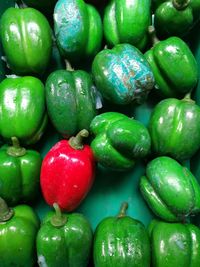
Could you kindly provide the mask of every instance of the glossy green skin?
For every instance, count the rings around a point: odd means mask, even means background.
[[[29,144],[36,143],[41,137],[45,129],[47,122],[47,116],[45,106],[45,93],[44,86],[40,80],[34,77],[28,76],[23,77],[13,78],[7,78],[3,80],[0,84],[0,107],[1,105],[0,114],[0,135],[7,140],[14,136],[17,137],[21,144]]]
[[[37,74],[41,75],[45,70],[48,64],[51,54],[52,40],[51,33],[51,29],[47,20],[44,15],[35,9],[31,8],[26,8],[22,9],[16,8],[8,8],[2,16],[0,24],[0,33],[3,49],[10,68],[15,74],[24,75],[30,75]]]
[[[36,214],[32,208],[26,205],[19,205],[14,208],[14,215],[9,221],[5,222],[0,222],[0,266],[5,267],[14,267],[12,266],[18,267],[27,266],[31,267],[35,266],[36,261],[35,248],[36,235],[39,228],[39,220]]]
[[[149,123],[149,131],[151,136],[152,142],[152,149],[156,155],[167,155],[172,157],[180,161],[188,159],[200,148],[200,107],[196,105],[194,101],[185,99],[179,100],[174,98],[171,98],[160,101],[155,107],[151,115]]]
[[[15,5],[15,1],[13,0],[9,0],[5,1],[0,1],[0,18],[6,9]],[[1,81],[5,78],[6,70],[6,66],[5,61],[4,63],[1,59],[0,62],[0,81]],[[0,59],[3,56],[1,42],[0,43]]]
[[[198,20],[199,20],[200,16],[198,13],[200,12],[200,1],[198,0],[189,0],[191,1],[185,0],[179,0],[180,4],[184,7],[180,9],[174,4],[177,0],[169,0],[171,1],[166,1],[158,6],[158,7],[155,12],[155,19],[154,17],[156,31],[158,35],[163,37],[174,36],[179,36],[181,37],[187,34],[192,28]]]
[[[113,45],[111,46],[121,43],[129,43],[133,45],[142,50],[143,50],[147,43],[147,29],[151,22],[151,11],[150,7],[152,2],[148,0],[123,0],[121,1],[113,0],[108,3],[105,9],[104,13],[103,24],[105,38],[108,44]]]
[[[200,187],[196,179],[191,172],[187,168],[182,166],[175,160],[169,157],[163,157],[158,157],[153,160],[149,162],[146,168],[146,176],[142,176],[140,182],[140,190],[145,200],[150,208],[154,213],[156,215],[164,220],[169,221],[180,221],[184,220],[188,216],[200,212]]]
[[[26,154],[22,156],[17,157],[8,155],[7,150],[8,146],[3,146],[0,150],[0,196],[6,201],[8,205],[12,206],[17,204],[21,202],[30,202],[36,199],[38,195],[39,187],[40,170],[42,159],[40,155],[37,151],[31,150],[26,150]]]
[[[187,267],[200,267],[200,249],[199,251],[200,243],[200,232],[199,228],[194,225],[190,224],[170,223],[159,221],[153,220],[149,227],[150,229],[150,237],[152,252],[152,267],[172,267],[176,266]]]
[[[97,162],[106,167],[115,170],[125,170],[130,168],[134,166],[136,160],[142,158],[146,157],[150,151],[151,141],[150,136],[146,127],[140,122],[131,118],[130,118],[123,114],[115,112],[107,112],[99,115],[94,118],[91,123],[90,128],[91,133],[95,136],[91,143],[91,147]]]
[[[103,35],[103,30],[101,18],[96,8],[89,4],[87,4],[82,0],[58,0],[55,6],[54,13],[54,31],[58,46],[63,56],[71,62],[75,63],[79,62],[84,59],[92,59],[100,49]]]
[[[83,215],[74,213],[75,214],[62,214],[67,218],[67,222],[61,227],[56,227],[51,224],[50,220],[55,213],[50,211],[46,216],[43,221],[40,229],[37,235],[37,249],[38,263],[40,267],[48,266],[49,267],[86,267],[88,263],[91,250],[92,240],[93,236],[91,228],[89,223]]]
[[[198,79],[198,72],[197,63],[195,58],[190,49],[184,41],[177,37],[171,37],[167,39],[159,42],[154,45],[152,49],[148,50],[144,55],[150,65],[154,75],[155,81],[155,87],[160,95],[163,97],[182,97],[186,93],[190,91],[194,88],[197,83]]]
[[[96,106],[97,94],[91,76],[85,71],[80,70],[74,71],[58,70],[52,73],[51,73],[46,82],[45,89],[47,108],[48,114],[56,130],[64,136],[67,137],[77,134],[80,130],[85,129],[89,129],[89,126],[92,120],[97,114]]]
[[[148,235],[144,226],[141,222],[134,219],[128,216],[125,216],[120,218],[114,217],[108,217],[102,220],[98,225],[95,231],[93,250],[94,266],[97,267],[150,267],[150,244],[149,240]]]

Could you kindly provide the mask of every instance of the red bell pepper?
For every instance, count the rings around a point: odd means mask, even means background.
[[[95,162],[93,154],[91,149],[89,145],[82,145],[82,138],[88,136],[89,134],[87,130],[83,130],[78,133],[76,137],[72,137],[68,140],[62,140],[55,144],[51,149],[46,155],[42,163],[40,181],[42,193],[45,200],[52,207],[54,203],[58,204],[62,210],[71,211],[75,209],[81,202],[84,199],[91,187],[94,179],[95,169]]]

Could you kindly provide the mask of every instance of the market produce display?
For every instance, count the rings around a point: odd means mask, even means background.
[[[200,267],[200,262],[200,106],[200,0],[194,0],[84,0],[7,0],[0,2],[0,267],[152,267]]]

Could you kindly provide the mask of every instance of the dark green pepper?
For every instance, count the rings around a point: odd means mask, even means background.
[[[140,221],[136,220],[131,217],[126,215],[127,203],[123,203],[121,207],[120,213],[115,217],[107,217],[102,220],[98,225],[95,231],[93,251],[94,263],[95,267],[150,267],[150,244],[147,232],[144,226]]]
[[[162,37],[177,36],[183,37],[185,35],[189,32],[198,21],[200,18],[200,1],[198,0],[169,0],[167,1],[162,1],[155,11],[154,22],[155,27],[158,35]]]
[[[18,140],[14,137],[12,138],[13,146],[3,146],[0,150],[0,195],[8,204],[12,206],[17,204],[20,202],[28,202],[32,201],[36,199],[38,195],[39,187],[40,169],[41,167],[42,159],[39,153],[33,150],[27,150],[24,148],[19,146]]]
[[[96,55],[92,64],[92,72],[94,80],[98,90],[99,90],[104,98],[116,104],[125,105],[132,103],[142,104],[145,101],[150,91],[154,85],[154,78],[150,66],[141,52],[135,47],[129,44],[119,44],[110,49],[105,49],[100,52]]]
[[[134,166],[136,160],[142,158],[146,157],[150,151],[151,141],[150,136],[146,127],[140,122],[131,118],[130,118],[123,114],[115,112],[105,112],[95,117],[92,121],[90,127],[91,132],[95,137],[91,143],[91,147],[94,153],[94,155],[97,161],[104,166],[116,170],[125,170],[130,168]]]
[[[22,8],[24,9],[10,7],[4,13],[1,18],[0,25],[0,35],[3,48],[6,58],[10,68],[16,74],[23,75],[32,74],[41,74],[45,71],[49,61],[51,54],[52,42],[51,29],[47,20],[44,15],[35,9],[31,8]]]
[[[13,208],[8,208],[4,200],[0,198],[0,260],[0,266],[5,267],[26,267],[24,266],[31,267],[35,266],[36,260],[36,235],[39,228],[39,221],[38,217],[32,208],[26,205],[19,205]]]
[[[7,78],[0,83],[0,135],[7,140],[14,136],[18,138],[21,143],[25,144],[29,144],[36,143],[41,137],[45,129],[47,122],[47,116],[45,106],[45,93],[44,86],[40,80],[34,77],[28,76],[23,77]]]
[[[189,216],[196,213],[200,212],[200,187],[196,179],[189,170],[188,168],[182,166],[175,160],[171,158],[167,157],[158,157],[149,162],[146,168],[146,176],[142,176],[140,182],[140,190],[142,194],[148,205],[154,213],[159,217],[167,221],[183,221]]]
[[[82,0],[58,0],[55,6],[54,13],[54,30],[56,39],[61,52],[63,56],[71,62],[76,63],[86,59],[92,59],[101,47],[102,38],[103,34],[103,30],[101,18],[97,10],[91,5],[86,3]]]
[[[151,22],[151,0],[123,0],[121,1],[113,0],[108,3],[105,9],[103,23],[104,33],[106,41],[111,45],[115,45],[119,43],[128,43],[133,45],[137,47],[138,49],[143,50],[147,44],[148,34],[148,27]]]
[[[42,223],[41,227],[38,232],[37,237],[37,247],[38,263],[41,267],[45,266],[52,267],[66,267],[64,266],[73,267],[86,267],[89,259],[93,236],[90,224],[83,215],[77,213],[71,214],[61,214],[58,204],[54,204],[55,212],[51,211],[47,214]]]
[[[46,91],[46,95],[47,111],[52,123],[58,132],[67,137],[77,134],[80,130],[85,129],[89,129],[89,126],[92,120],[97,114],[96,104],[98,96],[96,89],[93,84],[91,76],[85,71],[80,70],[74,71],[61,70],[57,70],[50,74],[46,82],[45,91]]]
[[[149,131],[151,136],[152,142],[152,149],[156,155],[167,155],[172,157],[178,160],[184,160],[188,159],[194,155],[196,151],[200,148],[200,107],[192,100],[188,94],[186,97],[180,100],[173,98],[164,99],[156,105],[151,115],[149,123]]]
[[[200,267],[200,229],[194,225],[190,224],[172,223],[163,222],[161,221],[153,220],[150,225],[149,228],[151,246],[152,256],[152,267],[173,267],[177,266],[184,267]]]
[[[144,54],[145,57],[150,65],[154,75],[155,79],[155,87],[160,95],[160,96],[165,97],[181,97],[185,94],[193,89],[197,83],[198,79],[198,72],[197,63],[192,52],[186,43],[181,39],[177,37],[171,37],[163,41],[159,41],[155,35],[154,27],[150,27],[149,30],[153,40],[154,44],[152,48]]]

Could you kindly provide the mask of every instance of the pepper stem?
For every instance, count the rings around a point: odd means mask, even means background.
[[[18,157],[22,156],[26,154],[26,149],[20,146],[20,145],[19,141],[17,137],[12,137],[11,140],[12,142],[12,146],[9,146],[7,149],[7,154],[14,157]]]
[[[120,218],[126,216],[126,211],[128,208],[128,203],[127,202],[123,202],[121,205],[120,211],[118,215],[117,214],[117,218]]]
[[[69,61],[65,59],[66,70],[69,71],[74,71],[74,70]]]
[[[22,9],[27,7],[27,5],[23,2],[21,0],[17,0],[16,3],[18,6],[18,8]]]
[[[14,210],[11,208],[9,208],[5,201],[0,196],[0,223],[3,222],[5,222],[11,219],[11,218],[14,214]]]
[[[195,101],[191,99],[191,92],[190,92],[186,94],[182,100],[183,101],[192,102],[190,103],[195,103]]]
[[[53,226],[56,227],[60,227],[65,226],[63,225],[67,222],[67,218],[64,216],[63,215],[59,206],[57,203],[54,203],[53,206],[55,210],[55,214],[51,219],[51,221],[50,221]]]
[[[153,25],[150,25],[148,28],[148,32],[150,36],[153,46],[157,44],[157,43],[161,41],[157,38],[155,28]]]
[[[187,7],[189,4],[190,0],[172,0],[172,3],[174,7],[178,10],[182,10],[186,8],[187,8]]]
[[[69,143],[72,148],[79,150],[83,149],[84,145],[83,144],[83,138],[87,138],[89,136],[89,132],[85,129],[81,130],[75,137],[71,137],[69,140]]]

